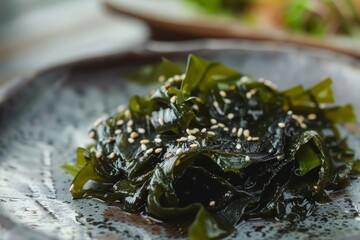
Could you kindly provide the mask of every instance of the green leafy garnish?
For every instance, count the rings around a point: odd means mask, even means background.
[[[305,90],[301,85],[281,92],[272,82],[265,80],[258,81],[221,64],[190,55],[187,63],[186,72],[182,73],[176,65],[166,60],[158,66],[157,74],[147,75],[147,81],[157,81],[160,76],[166,76],[166,81],[157,89],[148,95],[131,97],[127,108],[110,116],[90,131],[95,143],[87,148],[79,148],[75,164],[66,164],[63,169],[75,176],[70,191],[74,198],[97,198],[109,203],[120,202],[125,211],[137,213],[142,212],[161,220],[177,224],[186,230],[190,239],[218,239],[230,235],[236,224],[245,219],[275,217],[281,219],[305,218],[319,202],[324,203],[330,190],[342,187],[352,172],[359,172],[359,163],[337,129],[337,123],[357,121],[351,105],[333,106],[332,80],[328,78]],[[298,205],[299,199],[306,204]]]

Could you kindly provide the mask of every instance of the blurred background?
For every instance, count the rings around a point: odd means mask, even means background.
[[[128,51],[141,50],[149,43],[163,41],[180,41],[204,38],[232,38],[250,41],[264,41],[307,46],[339,52],[356,57],[360,57],[360,0],[278,0],[274,1],[264,0],[61,0],[2,0],[0,4],[0,85],[10,79],[31,74],[42,69],[60,64],[118,54]]]

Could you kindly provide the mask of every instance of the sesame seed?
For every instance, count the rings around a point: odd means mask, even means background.
[[[98,159],[102,157],[102,153],[103,152],[100,151],[96,152],[96,158],[98,158]]]
[[[186,74],[184,73],[179,76],[184,80],[186,76]]]
[[[287,115],[292,115],[293,113],[293,111],[289,110],[288,112],[287,110]]]
[[[127,123],[127,126],[133,126],[134,122],[131,118]]]
[[[135,139],[136,138],[140,135],[136,132],[132,132],[130,135],[130,137]]]
[[[102,117],[100,118],[98,118],[94,123],[94,127],[98,127],[104,120],[104,118]]]
[[[161,118],[159,118],[158,121],[161,126],[165,125],[164,124],[164,120]]]
[[[178,142],[182,142],[187,141],[187,137],[182,137],[175,140]]]
[[[138,128],[138,132],[141,134],[144,134],[146,132],[144,128]]]
[[[74,188],[74,184],[71,184],[70,189],[69,187],[69,192],[71,192]]]
[[[200,131],[198,128],[192,128],[194,129],[190,130],[192,134],[195,134]]]
[[[141,144],[141,148],[144,152],[147,148],[147,146],[145,144]]]
[[[231,131],[232,134],[236,134],[237,130],[236,126],[235,128],[234,126]]]
[[[283,122],[279,122],[278,125],[278,127],[283,128],[285,127],[285,123]]]
[[[120,104],[117,108],[118,113],[119,112],[123,112],[126,108],[126,107],[123,103],[121,106]]]
[[[132,138],[128,138],[128,142],[131,144],[134,143],[135,140]]]
[[[247,138],[247,141],[251,141],[252,139],[251,135],[250,137],[249,135]]]
[[[132,115],[131,114],[130,110],[126,109],[128,110],[125,110],[124,114],[126,118],[128,118]]]
[[[220,126],[217,125],[213,125],[209,128],[212,129],[216,129]]]
[[[249,81],[249,77],[245,76],[241,77],[240,81],[243,83],[245,83]]]
[[[167,153],[165,157],[168,158],[172,157],[174,155],[171,153]]]
[[[180,155],[182,153],[182,149],[180,148],[179,147],[176,151],[176,155]]]
[[[196,104],[195,104],[191,107],[195,110],[198,111],[199,109],[198,105]]]
[[[150,141],[148,139],[144,139],[140,141],[140,144],[148,144]]]
[[[180,164],[180,160],[178,158],[175,163],[175,166],[178,166]]]
[[[245,161],[250,161],[250,157],[246,155],[245,157]]]
[[[312,187],[316,190],[318,189],[318,186],[316,185]]]
[[[203,133],[204,133],[208,130],[205,128],[204,128],[200,131]]]
[[[113,159],[115,157],[115,153],[113,152],[109,154],[108,157],[109,159]]]
[[[162,141],[162,139],[160,138],[155,138],[154,141],[156,143],[161,143]]]
[[[301,122],[299,123],[301,128],[306,129],[307,128],[307,124]]]
[[[241,137],[243,133],[243,128],[239,128],[237,132],[237,137]]]
[[[257,141],[261,138],[258,137],[252,137],[252,141]]]
[[[241,145],[239,144],[240,143],[236,144],[236,149],[240,150],[241,149]]]
[[[174,81],[174,79],[175,78],[172,77],[168,78],[168,82],[171,83],[175,82]]]
[[[246,93],[246,98],[250,99],[252,96],[253,95],[249,92]]]
[[[227,116],[228,119],[231,120],[236,116],[232,113],[229,113]]]
[[[213,124],[213,125],[217,123],[217,120],[213,118],[210,119],[211,124]]]
[[[171,103],[175,103],[177,98],[175,94],[174,96],[171,97],[170,101]]]
[[[189,135],[188,138],[189,141],[193,141],[196,140],[196,137],[192,135]]]
[[[95,136],[95,132],[94,131],[90,131],[89,133],[89,137],[94,138]]]
[[[226,104],[231,104],[231,100],[227,98],[225,98],[223,99]]]
[[[227,96],[226,92],[222,90],[220,91],[219,92],[220,96],[225,97]]]
[[[127,133],[130,133],[134,130],[132,128],[128,126],[127,129]]]
[[[120,126],[124,124],[124,120],[121,119],[117,121],[116,124],[116,125]]]
[[[229,128],[228,127],[224,127],[223,130],[227,132],[229,131]]]
[[[317,117],[317,115],[313,113],[311,114],[310,114],[306,117],[310,120],[315,120]]]
[[[196,144],[192,144],[191,143],[190,148],[195,148],[199,146]]]
[[[222,123],[218,123],[218,126],[222,128],[224,128],[226,126]]]
[[[275,157],[279,160],[283,159],[283,157],[284,156],[280,155]]]
[[[189,135],[193,134],[192,133],[190,129],[186,129],[186,133]]]
[[[210,201],[209,204],[210,208],[211,207],[215,205],[215,201]]]
[[[250,131],[247,129],[246,128],[243,132],[243,134],[246,138],[250,136]]]
[[[109,142],[112,142],[116,141],[116,137],[108,137]]]
[[[122,130],[120,129],[118,129],[114,131],[115,134],[120,135],[122,132]]]
[[[214,100],[213,105],[215,108],[219,108],[219,104],[216,100],[215,102]]]
[[[165,81],[166,79],[164,75],[160,75],[158,78],[158,81],[161,82]]]
[[[152,153],[153,152],[153,148],[151,148],[145,151],[147,152],[144,152],[148,155]]]
[[[162,148],[156,148],[155,151],[155,153],[160,153],[162,150]]]
[[[207,131],[207,134],[213,136],[217,135],[212,131]]]

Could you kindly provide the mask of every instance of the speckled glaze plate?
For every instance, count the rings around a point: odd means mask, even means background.
[[[283,89],[301,83],[308,86],[330,75],[334,80],[335,96],[340,104],[349,102],[353,103],[358,114],[360,114],[360,62],[352,58],[327,52],[320,52],[313,49],[283,46],[266,43],[255,43],[232,41],[208,40],[183,43],[151,43],[141,51],[53,68],[28,78],[19,79],[4,86],[0,90],[0,239],[162,239],[187,238],[180,235],[170,226],[154,223],[140,216],[124,213],[118,206],[111,206],[92,199],[72,200],[68,190],[72,177],[64,172],[60,167],[64,163],[74,160],[76,148],[89,143],[88,131],[94,120],[101,116],[109,114],[120,104],[124,104],[131,95],[144,93],[155,87],[150,85],[145,86],[135,85],[124,80],[124,75],[131,70],[144,64],[158,62],[162,56],[179,61],[184,62],[188,53],[193,52],[203,57],[220,61],[243,72],[272,80]],[[331,195],[333,204],[319,206],[313,215],[303,221],[294,223],[272,220],[257,220],[239,223],[237,231],[228,239],[360,239],[360,233],[360,179],[354,179],[349,188]],[[360,134],[358,125],[342,127],[358,157],[360,157]]]

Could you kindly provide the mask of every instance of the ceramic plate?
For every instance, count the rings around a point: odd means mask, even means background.
[[[131,95],[144,93],[155,87],[151,85],[141,86],[127,82],[124,77],[129,71],[145,64],[158,62],[162,56],[184,63],[188,53],[193,52],[203,57],[220,61],[245,73],[249,73],[256,77],[265,77],[272,80],[283,89],[300,83],[309,86],[329,75],[334,79],[335,96],[340,104],[350,102],[354,104],[356,111],[360,114],[360,63],[349,57],[302,48],[295,48],[273,45],[223,41],[201,41],[185,43],[150,44],[145,51],[114,56],[97,61],[89,61],[47,70],[31,78],[21,79],[3,87],[0,92],[0,239],[167,239],[182,238],[170,226],[151,224],[140,216],[126,213],[119,208],[91,199],[72,200],[68,191],[72,177],[59,168],[63,164],[74,160],[77,146],[84,146],[89,143],[88,131],[98,117],[112,113],[117,106],[125,103]],[[360,203],[360,180],[353,180],[350,188],[331,195],[333,204],[319,206],[314,215],[304,221],[295,223],[271,220],[259,220],[240,223],[236,232],[228,239],[360,239],[360,220],[358,208]],[[360,157],[360,135],[358,126],[351,126],[352,134],[347,133],[349,141]]]

